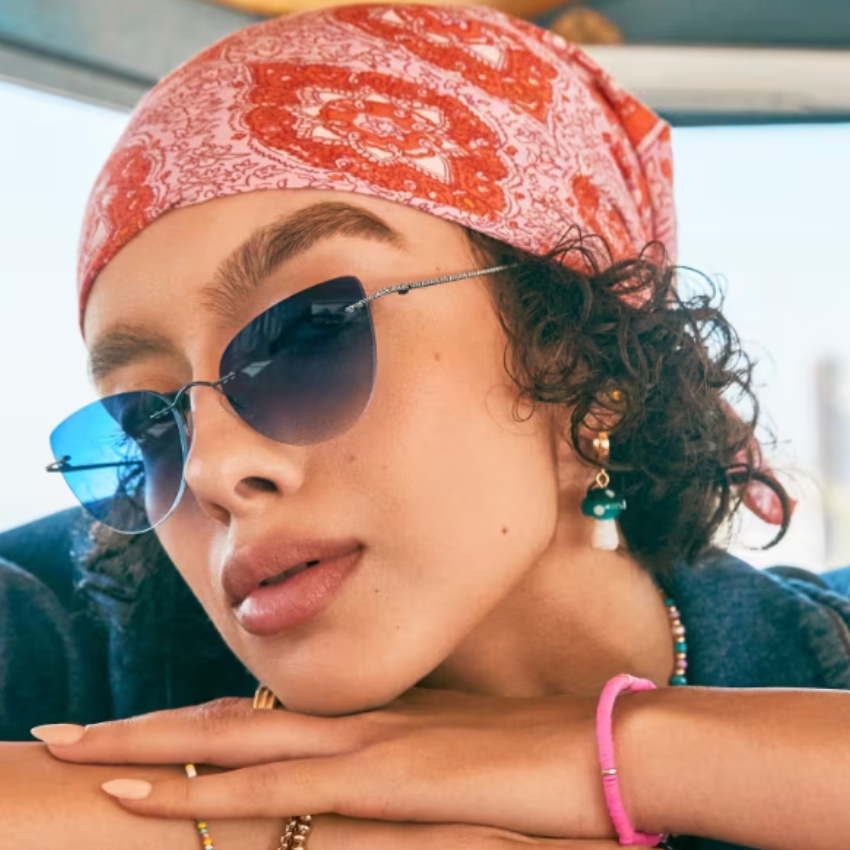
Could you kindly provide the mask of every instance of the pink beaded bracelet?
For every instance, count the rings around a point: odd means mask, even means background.
[[[656,689],[654,683],[648,680],[634,677],[628,674],[619,674],[607,682],[601,693],[596,713],[597,729],[597,742],[605,797],[611,819],[618,834],[620,845],[635,845],[656,846],[668,837],[662,834],[648,834],[637,832],[633,828],[625,811],[620,791],[614,753],[612,722],[613,709],[616,698],[623,691],[636,691]]]

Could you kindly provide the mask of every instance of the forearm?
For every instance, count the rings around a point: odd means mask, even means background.
[[[141,817],[126,811],[99,788],[104,781],[120,777],[154,780],[173,776],[180,771],[175,767],[137,767],[70,764],[54,759],[42,744],[0,743],[0,846],[24,850],[42,850],[47,847],[57,850],[114,850],[117,846],[124,850],[193,850],[200,847],[200,840],[193,821]],[[210,832],[217,850],[271,850],[275,847],[281,821],[256,820],[210,821]]]
[[[615,743],[625,807],[642,831],[706,836],[766,850],[829,850],[844,845],[850,828],[850,693],[835,691],[762,689],[666,688],[621,697],[615,710]]]

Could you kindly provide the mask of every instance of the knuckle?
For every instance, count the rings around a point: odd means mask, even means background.
[[[230,717],[234,716],[241,717],[251,714],[253,710],[251,706],[250,701],[243,698],[231,696],[224,696],[216,699],[204,704],[212,713]]]
[[[245,701],[236,697],[223,697],[200,705],[195,708],[195,720],[198,726],[198,731],[205,736],[216,736],[231,728],[236,724],[242,722],[246,716],[246,710]]]
[[[263,765],[244,770],[243,781],[240,785],[240,793],[245,804],[257,806],[264,806],[276,798],[279,787],[279,778],[277,768],[273,765]]]

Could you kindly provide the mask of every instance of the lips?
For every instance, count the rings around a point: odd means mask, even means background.
[[[361,547],[338,557],[321,559],[313,566],[299,565],[254,588],[245,599],[232,609],[235,618],[245,632],[258,637],[268,637],[294,630],[312,620],[332,603],[356,568],[364,551]]]
[[[257,588],[277,585],[291,579],[297,574],[328,561],[350,554],[362,548],[362,542],[352,538],[330,540],[324,539],[277,540],[271,543],[258,543],[240,548],[226,558],[222,572],[222,584],[231,606],[236,608]]]
[[[269,586],[273,586],[311,567],[318,565],[321,561],[317,560],[313,560],[288,569],[277,575],[266,579],[260,582],[260,587]]]

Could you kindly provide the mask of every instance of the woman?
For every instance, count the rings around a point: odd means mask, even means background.
[[[271,847],[296,815],[315,816],[279,845],[336,848],[500,847],[534,843],[588,850],[628,843],[785,848],[837,848],[847,828],[850,696],[850,602],[816,576],[760,573],[711,547],[716,534],[742,502],[785,530],[793,504],[759,459],[754,416],[738,419],[724,399],[753,403],[749,363],[712,296],[676,294],[669,129],[577,50],[544,31],[484,8],[358,6],[294,16],[247,29],[214,46],[166,79],[142,102],[94,190],[86,217],[80,264],[80,320],[101,401],[70,416],[53,434],[54,463],[96,521],[87,579],[95,603],[114,574],[131,584],[130,605],[106,603],[99,631],[42,593],[36,613],[86,680],[62,704],[82,724],[249,692],[232,660],[216,665],[189,637],[206,636],[204,622],[185,624],[176,570],[245,671],[287,708],[269,713],[241,697],[104,724],[39,726],[33,733],[49,745],[6,745],[4,832],[22,846],[150,846]],[[634,676],[647,691],[614,697],[619,673]],[[203,665],[209,676],[175,695],[192,666]],[[35,580],[9,568],[18,601]],[[31,671],[39,667],[32,647],[22,651]]]

